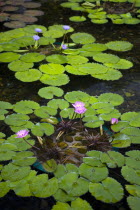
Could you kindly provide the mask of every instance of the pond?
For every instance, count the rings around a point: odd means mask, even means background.
[[[96,41],[103,44],[110,41],[120,40],[127,41],[131,42],[134,46],[131,51],[122,52],[118,52],[115,54],[132,62],[134,66],[129,70],[125,70],[121,71],[123,75],[119,80],[113,81],[108,81],[96,79],[92,77],[88,76],[81,76],[69,75],[70,81],[66,86],[62,86],[65,93],[78,90],[85,92],[93,96],[98,96],[103,93],[110,93],[108,92],[119,94],[124,98],[124,103],[119,106],[119,110],[122,112],[135,111],[139,112],[140,108],[140,90],[139,92],[140,83],[140,24],[134,25],[125,25],[127,24],[119,25],[113,24],[110,22],[103,24],[93,24],[88,20],[84,22],[78,23],[69,21],[69,17],[74,15],[79,14],[79,12],[73,11],[68,8],[64,8],[60,6],[60,3],[65,2],[58,0],[33,0],[36,2],[40,2],[41,5],[40,9],[44,12],[44,15],[38,17],[38,21],[34,24],[42,25],[46,27],[50,26],[54,24],[69,25],[74,28],[76,32],[83,32],[88,33],[96,37]],[[45,86],[39,81],[31,83],[25,83],[20,81],[15,78],[14,73],[7,68],[7,64],[1,64],[0,83],[0,100],[9,102],[13,104],[21,100],[32,100],[40,104],[44,105],[46,100],[39,97],[37,93],[40,88]],[[16,196],[13,192],[9,192],[5,197],[0,199],[0,208],[4,210],[14,210],[19,209],[26,210],[30,209],[43,210],[51,210],[53,205],[55,204],[55,200],[51,197],[47,198],[36,198],[34,197],[24,198]],[[128,205],[124,199],[116,204],[106,204],[96,200],[88,194],[81,197],[87,200],[95,210],[98,209],[103,209],[118,210],[129,209]],[[122,177],[118,174],[118,170],[109,172],[114,174],[115,178],[121,182],[123,182]],[[9,30],[6,26],[5,28],[1,22],[1,32]],[[124,193],[128,195],[128,191]],[[43,172],[38,172],[41,174]],[[1,125],[3,127],[2,122]]]

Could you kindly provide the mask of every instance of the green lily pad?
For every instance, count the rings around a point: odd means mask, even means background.
[[[70,21],[77,22],[82,22],[86,20],[86,17],[82,16],[73,16],[69,18]]]
[[[29,70],[21,72],[17,72],[15,73],[15,77],[19,80],[23,82],[31,82],[39,80],[42,74],[39,70],[35,69],[29,69]]]
[[[0,182],[0,197],[4,197],[10,190],[10,187],[9,187],[7,182]]]
[[[55,54],[48,56],[46,58],[47,61],[52,63],[61,64],[67,63],[67,57],[63,55]]]
[[[139,176],[140,170],[137,170],[127,166],[123,166],[121,170],[121,172],[123,176],[126,180],[132,184],[135,184],[140,185],[140,174]]]
[[[134,45],[127,41],[112,41],[107,43],[106,42],[106,46],[110,49],[116,51],[123,51],[124,52],[132,49],[133,46]]]
[[[52,135],[54,132],[54,126],[52,124],[46,123],[38,123],[32,127],[31,132],[34,134],[32,135],[39,136],[43,136],[45,134],[48,136]]]
[[[34,156],[34,153],[33,153],[29,151],[24,151],[22,152],[18,152],[17,155],[12,158],[12,162],[14,165],[21,166],[26,166],[31,165],[35,162],[37,158],[32,156]]]
[[[52,108],[57,109],[57,108],[62,109],[68,108],[69,106],[69,104],[66,100],[62,99],[53,99],[51,100],[46,104]]]
[[[104,65],[112,68],[119,69],[128,69],[132,67],[133,67],[133,63],[125,59],[120,59],[118,62],[113,64],[114,63],[105,63]]]
[[[118,94],[110,93],[105,93],[101,94],[98,98],[98,100],[101,102],[108,102],[112,104],[113,106],[117,106],[123,103],[124,101],[123,97]]]
[[[95,61],[103,63],[113,63],[113,64],[118,62],[120,59],[118,56],[111,54],[103,53],[99,53],[95,55],[94,54],[93,58]]]
[[[65,70],[64,66],[60,64],[51,63],[49,64],[42,64],[39,68],[41,72],[52,75],[62,74]]]
[[[34,114],[39,117],[44,118],[48,118],[50,114],[51,115],[56,115],[57,114],[57,110],[54,108],[50,106],[51,107],[47,106],[41,106],[40,108],[34,111]]]
[[[88,101],[90,97],[87,93],[80,91],[73,91],[71,92],[67,92],[64,97],[68,102],[73,103],[77,101],[87,102]]]
[[[53,75],[43,74],[40,79],[41,82],[45,84],[56,86],[61,86],[67,84],[69,81],[69,77],[65,74]]]
[[[39,62],[45,59],[45,55],[38,53],[27,53],[23,55],[20,57],[20,60],[28,63],[37,62]]]
[[[0,62],[11,62],[15,60],[18,60],[20,58],[20,54],[12,52],[3,52],[5,53],[1,53],[0,56]]]
[[[72,38],[73,42],[81,44],[86,44],[95,42],[96,39],[91,35],[87,33],[83,33],[77,32],[79,33],[75,33],[71,35],[71,40]]]
[[[13,107],[13,105],[12,104],[8,102],[0,101],[0,109],[12,109]]]
[[[39,104],[33,101],[28,100],[28,102],[26,99],[25,101],[21,101],[16,103],[13,108],[14,111],[22,114],[29,114],[33,112],[33,109],[39,109],[40,108]]]
[[[124,195],[123,189],[120,183],[115,180],[115,179],[108,177],[100,183],[90,183],[89,186],[89,190],[92,195],[98,200],[102,201],[106,203],[115,203],[119,201],[123,198],[123,193]]]
[[[129,196],[128,198],[127,196],[127,200],[129,207],[133,210],[139,210],[140,202],[140,198],[135,196]]]
[[[72,65],[79,64],[83,64],[88,62],[88,59],[83,56],[77,55],[68,55],[67,58],[67,63],[68,63]]]
[[[42,88],[38,91],[38,95],[43,98],[47,99],[51,99],[55,96],[60,97],[64,94],[64,91],[60,88],[51,86],[49,87]]]
[[[93,51],[95,52],[98,51],[96,52],[100,51],[99,52],[107,50],[108,47],[104,44],[94,43],[90,44],[87,44],[83,45],[82,49],[89,51]]]
[[[33,67],[34,64],[32,63],[27,63],[20,60],[15,60],[17,61],[14,61],[8,64],[8,68],[13,71],[25,71]]]
[[[18,126],[25,125],[29,119],[30,118],[26,115],[22,114],[10,114],[12,115],[8,115],[5,119],[6,120],[4,120],[6,124],[11,125]]]
[[[102,74],[92,74],[91,76],[96,78],[109,81],[109,80],[113,80],[112,81],[120,79],[122,77],[122,73],[120,71],[109,68],[108,67],[108,71],[106,73]]]

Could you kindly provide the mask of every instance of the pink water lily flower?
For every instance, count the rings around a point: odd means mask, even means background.
[[[75,108],[74,112],[75,110],[75,113],[81,114],[84,114],[85,113],[87,109],[83,106]]]
[[[80,107],[84,107],[85,105],[83,102],[77,101],[73,104],[72,105],[75,109]]]
[[[16,138],[23,138],[27,136],[29,132],[30,131],[28,131],[24,129],[25,130],[21,130],[16,133],[17,137],[16,135]]]
[[[118,119],[116,118],[112,118],[111,120],[111,124],[117,124],[118,123]]]

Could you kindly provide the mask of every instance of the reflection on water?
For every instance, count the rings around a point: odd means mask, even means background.
[[[117,81],[105,81],[96,79],[89,76],[84,77],[80,76],[70,76],[71,80],[69,84],[63,87],[65,91],[80,90],[84,91],[92,95],[99,95],[102,93],[108,92],[117,93],[121,95],[125,98],[125,101],[121,108],[122,110],[129,111],[140,111],[140,90],[139,92],[140,81],[140,25],[113,25],[112,23],[108,23],[103,25],[96,25],[90,22],[90,20],[82,23],[78,23],[70,22],[69,19],[70,16],[77,15],[79,12],[72,11],[66,8],[63,8],[59,5],[61,1],[43,0],[39,0],[42,4],[41,9],[45,12],[44,16],[39,17],[37,24],[41,24],[47,27],[54,24],[59,24],[70,25],[74,28],[76,32],[86,32],[91,34],[96,37],[97,42],[104,43],[110,41],[121,40],[130,41],[134,46],[132,50],[127,52],[117,53],[116,54],[121,57],[129,60],[134,63],[134,67],[129,70],[122,70],[123,77]],[[37,101],[42,103],[42,99],[37,95],[39,89],[45,85],[39,82],[27,83],[23,83],[14,78],[14,73],[8,70],[7,65],[3,64],[1,65],[0,84],[0,92],[1,90],[0,100],[8,101],[14,103],[20,100],[28,100],[28,99]]]

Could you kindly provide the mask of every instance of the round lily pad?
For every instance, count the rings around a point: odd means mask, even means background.
[[[20,55],[18,53],[10,52],[3,52],[5,53],[1,53],[0,56],[0,62],[11,62],[15,60],[19,59]]]
[[[77,55],[68,55],[67,58],[67,63],[72,64],[70,65],[79,64],[83,64],[88,62],[88,59],[83,56]]]
[[[44,12],[40,10],[27,10],[23,13],[26,15],[33,16],[40,16],[44,15]]]
[[[87,44],[83,45],[82,49],[89,51],[103,51],[107,50],[107,46],[104,44],[94,43],[92,44]]]
[[[99,53],[95,55],[94,54],[93,58],[95,61],[103,63],[113,63],[113,64],[118,62],[120,59],[118,56],[111,54],[103,53]]]
[[[91,35],[87,33],[83,33],[77,32],[79,33],[75,33],[71,35],[71,40],[72,38],[73,42],[81,44],[86,44],[95,42],[96,39]]]
[[[50,87],[52,86],[49,87],[41,88],[38,93],[41,97],[47,99],[51,99],[55,96],[60,97],[63,95],[64,91],[60,88],[56,87]]]
[[[32,63],[27,63],[23,61],[19,60],[15,60],[17,61],[14,61],[8,64],[8,68],[13,71],[26,71],[30,68],[32,68],[34,64]]]
[[[108,80],[108,81],[111,80],[117,80],[122,77],[122,75],[120,71],[116,70],[109,68],[111,69],[107,69],[109,70],[105,73],[103,74],[94,74],[90,75],[92,76],[99,79]]]
[[[48,62],[57,63],[58,64],[62,64],[67,63],[67,57],[63,55],[55,54],[52,55],[48,56],[47,55],[46,59]]]
[[[110,49],[116,51],[127,51],[132,49],[133,46],[134,45],[127,41],[112,41],[107,43],[106,42],[106,46]]]
[[[13,6],[5,6],[1,9],[4,11],[11,12],[16,11],[20,8]]]
[[[27,100],[29,101],[26,100],[24,101],[20,101],[15,104],[13,108],[14,111],[20,113],[25,114],[29,114],[33,112],[33,109],[39,109],[40,108],[39,104],[33,101]]]
[[[49,64],[44,64],[39,67],[40,71],[44,73],[49,74],[56,75],[54,74],[58,75],[56,74],[62,74],[65,70],[64,66],[60,64],[55,64],[51,63]]]
[[[84,102],[88,101],[90,97],[87,93],[80,91],[74,91],[70,92],[67,92],[64,97],[68,102],[73,103],[77,101],[81,101]]]
[[[125,59],[121,59],[116,63],[107,63],[103,64],[105,65],[112,68],[119,69],[128,69],[132,67],[133,65],[133,63]]]
[[[18,72],[15,73],[15,77],[23,82],[31,82],[39,80],[41,76],[42,75],[40,71],[36,69],[29,69],[28,71]]]
[[[9,28],[21,28],[25,26],[25,23],[21,21],[11,21],[9,22],[5,22],[4,25],[5,26]]]
[[[26,8],[37,8],[41,6],[41,4],[40,3],[32,2],[26,2],[22,5]]]
[[[83,16],[73,16],[69,18],[70,21],[77,22],[82,22],[86,20],[87,19]]]
[[[53,75],[43,74],[40,79],[41,82],[45,84],[56,86],[59,86],[67,84],[69,81],[69,77],[65,74]]]
[[[39,62],[45,59],[45,55],[43,55],[39,53],[27,53],[23,55],[22,55],[20,59],[21,60],[28,63],[29,62],[30,63],[35,62]]]

